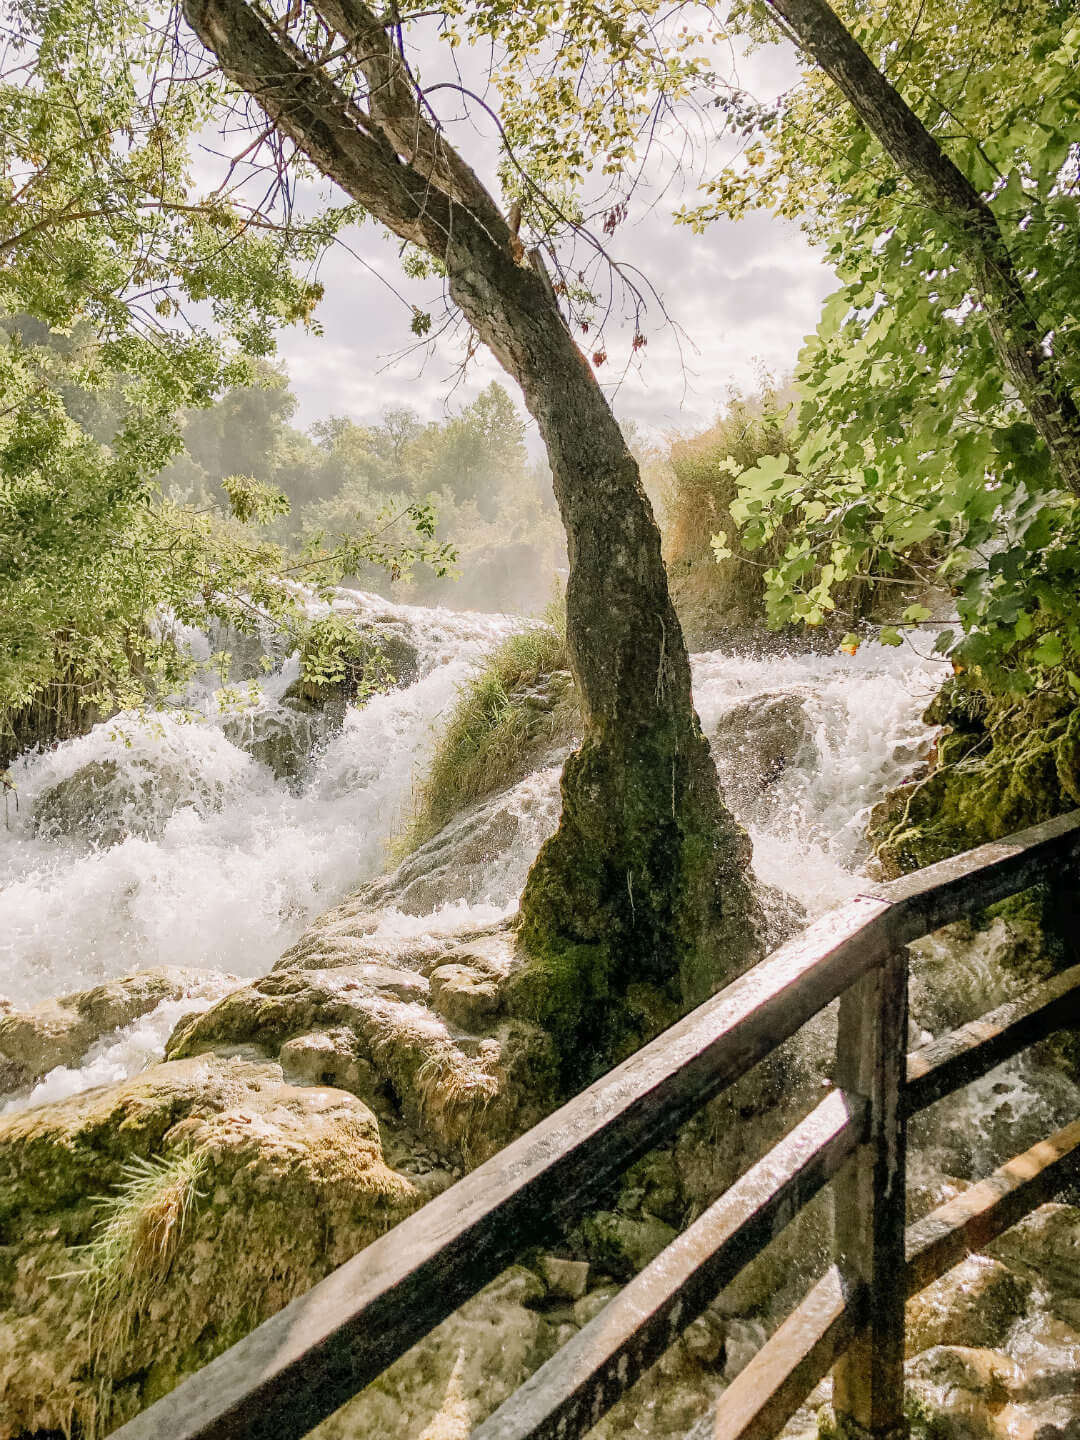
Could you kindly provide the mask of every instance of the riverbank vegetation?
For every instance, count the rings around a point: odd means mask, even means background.
[[[401,853],[409,853],[437,833],[455,814],[525,777],[543,755],[565,749],[580,732],[581,719],[568,666],[563,618],[557,606],[548,611],[553,624],[532,626],[508,637],[491,655],[477,676],[464,687],[437,741],[428,769],[417,793],[414,812],[397,847]]]
[[[23,0],[0,93],[0,748],[61,738],[122,707],[150,706],[181,690],[194,664],[185,627],[228,638],[271,631],[301,662],[270,705],[297,762],[266,768],[272,734],[219,729],[212,747],[257,799],[246,824],[252,850],[290,830],[280,867],[249,903],[254,864],[231,882],[256,919],[212,903],[237,846],[234,813],[184,802],[198,751],[184,748],[125,790],[119,761],[90,751],[34,792],[14,833],[37,865],[69,842],[81,897],[99,883],[107,926],[86,948],[186,946],[192,897],[245,946],[244,975],[177,976],[154,1064],[84,1090],[67,1074],[141,1011],[119,981],[108,1024],[92,1025],[93,991],[0,1014],[11,1085],[58,1087],[0,1119],[0,1387],[11,1435],[99,1435],[130,1418],[755,962],[802,911],[752,872],[750,838],[726,806],[693,695],[687,644],[921,644],[952,679],[932,708],[936,753],[872,815],[880,865],[892,876],[1080,803],[1080,354],[1076,327],[1080,182],[1080,21],[1067,5],[917,4],[737,3],[722,30],[734,47],[792,37],[806,67],[796,85],[766,105],[716,77],[702,48],[722,27],[711,10],[702,29],[648,0],[374,10],[362,0],[187,0],[171,19],[121,0]],[[739,138],[735,161],[707,126],[710,178],[683,218],[702,230],[762,205],[803,221],[839,282],[787,385],[732,399],[704,435],[679,437],[648,460],[615,421],[606,379],[621,296],[631,362],[643,362],[648,287],[614,258],[653,139],[703,111]],[[478,1322],[401,1360],[326,1435],[421,1433],[441,1402],[466,1425],[598,1315],[616,1287],[663,1251],[829,1084],[831,1036],[806,1033],[630,1173],[553,1255],[523,1257]],[[531,462],[518,403],[498,384],[434,422],[406,410],[323,418],[304,431],[273,343],[282,324],[318,325],[319,262],[346,226],[365,220],[398,238],[405,266],[446,284],[446,307],[519,385],[550,462]],[[785,770],[830,771],[816,740],[835,716],[803,684],[739,698],[729,759],[755,780],[758,824]],[[761,1329],[770,1301],[828,1256],[809,1229],[700,1328],[662,1380],[687,1373],[692,1403],[716,1394],[742,1319]],[[399,598],[537,611],[564,569],[565,614],[502,640],[457,693],[436,662],[472,663],[505,623],[470,619],[453,656],[442,624],[328,606],[342,578]],[[929,1031],[967,993],[1014,993],[1007,965],[974,933],[913,960],[913,1021]],[[967,1330],[942,1308],[919,1350],[1007,1345],[1027,1290],[998,1273],[999,1296]],[[819,832],[790,798],[791,826],[764,833],[782,848],[803,822],[820,861],[887,783],[867,765]],[[912,1203],[928,1210],[978,1175],[966,1114]],[[435,719],[443,725],[392,875],[375,875],[385,834]],[[567,752],[559,790],[526,815],[506,788]],[[434,58],[461,48],[491,59],[483,101]],[[991,1111],[998,1120],[1047,1130],[1033,1084]],[[295,815],[327,801],[337,807],[319,866]],[[345,710],[409,674],[426,698]],[[893,779],[926,739],[914,720],[888,755]],[[81,824],[106,789],[116,812],[108,833]],[[504,893],[488,882],[509,851],[519,845]],[[476,126],[502,151],[484,174]],[[1079,1217],[1071,1214],[1059,1252],[1075,1259]],[[168,891],[164,859],[197,882]],[[432,333],[432,315],[413,310],[412,339]],[[141,905],[152,886],[183,903]],[[1046,938],[1028,925],[1024,963]],[[688,1434],[699,1408],[665,1429]],[[227,843],[205,843],[216,814]]]

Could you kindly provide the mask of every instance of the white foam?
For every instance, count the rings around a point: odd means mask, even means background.
[[[297,786],[281,782],[222,733],[228,719],[206,677],[188,689],[182,703],[192,715],[124,716],[45,753],[24,756],[13,767],[21,811],[0,834],[0,991],[19,1008],[138,969],[167,963],[250,977],[266,972],[316,915],[386,867],[389,841],[407,816],[436,733],[475,666],[521,620],[396,605],[360,592],[341,592],[335,607],[407,627],[420,652],[420,677],[413,685],[355,706]],[[927,735],[918,718],[938,674],[904,653],[866,646],[857,657],[746,658],[716,653],[694,657],[695,694],[707,731],[723,711],[755,694],[803,686],[815,727],[815,756],[778,780],[767,819],[749,815],[759,875],[794,892],[816,912],[853,889],[867,807],[902,775]],[[376,934],[416,935],[493,922],[513,911],[531,862],[558,819],[558,766],[527,776],[509,799],[520,821],[514,841],[491,861],[483,893],[472,903],[450,900],[436,915],[417,918],[386,911]],[[113,761],[117,787],[149,813],[161,800],[152,783],[163,767],[180,778],[181,802],[156,815],[148,832],[102,848],[78,833],[46,839],[34,833],[35,805],[45,790],[90,762]],[[296,659],[286,659],[254,689],[256,713],[283,715],[281,697],[296,672]],[[209,653],[209,641],[192,631],[185,639],[193,653]],[[91,1062],[99,1076],[114,1062],[101,1053]]]

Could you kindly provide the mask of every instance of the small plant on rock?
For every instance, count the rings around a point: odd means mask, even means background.
[[[91,1344],[97,1353],[115,1353],[130,1336],[155,1291],[167,1277],[191,1212],[202,1193],[198,1188],[208,1168],[207,1156],[197,1151],[184,1151],[166,1157],[134,1158],[123,1166],[123,1178],[113,1194],[95,1201],[101,1214],[89,1243],[83,1249],[84,1263],[76,1273],[91,1292]]]

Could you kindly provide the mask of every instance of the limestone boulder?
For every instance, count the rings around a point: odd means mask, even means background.
[[[806,709],[809,691],[791,690],[756,695],[724,712],[717,721],[711,740],[725,798],[741,814],[757,814],[765,797],[786,770],[814,753],[813,726]]]
[[[489,1014],[483,1033],[467,1033],[428,1005],[433,985],[422,973],[372,961],[326,969],[296,968],[279,970],[230,994],[211,1009],[180,1024],[168,1042],[166,1055],[176,1058],[253,1044],[300,1076],[346,1087],[381,1109],[390,1107],[423,1139],[456,1162],[481,1160],[540,1118],[555,1102],[559,1074],[550,1038],[529,1022]],[[500,947],[491,943],[480,954],[499,955]]]
[[[383,1160],[377,1121],[363,1102],[340,1090],[288,1085],[277,1064],[202,1056],[155,1066],[134,1079],[0,1119],[0,1227],[6,1263],[0,1267],[0,1438],[48,1432],[102,1434],[143,1408],[403,1217],[419,1203],[416,1189]]]
[[[430,981],[433,1008],[452,1024],[462,1029],[475,1031],[483,1027],[499,1009],[499,991],[497,979],[475,967],[459,963],[439,965],[432,973]]]
[[[959,1345],[980,1349],[1000,1348],[1028,1306],[1032,1289],[1030,1282],[989,1256],[970,1255],[907,1303],[907,1349],[910,1356],[937,1346]]]
[[[27,1087],[58,1066],[75,1066],[98,1039],[154,1010],[161,1003],[193,995],[214,978],[200,971],[163,967],[143,971],[46,1002],[25,1011],[0,1008],[0,1094]]]

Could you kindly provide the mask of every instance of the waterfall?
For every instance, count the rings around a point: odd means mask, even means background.
[[[119,715],[82,737],[19,759],[11,771],[21,802],[0,834],[0,988],[17,1009],[153,965],[182,966],[202,972],[185,1009],[208,1005],[238,979],[264,974],[317,914],[387,867],[390,841],[409,814],[413,789],[460,687],[520,619],[390,604],[377,596],[345,590],[334,608],[408,633],[419,654],[415,682],[347,709],[340,729],[321,740],[301,776],[281,780],[243,748],[244,738],[305,722],[282,698],[297,673],[296,659],[278,656],[271,674],[242,686],[223,710],[219,682],[204,676],[163,713]],[[903,651],[866,645],[857,656],[737,657],[717,652],[694,657],[695,696],[707,733],[756,696],[791,695],[802,713],[800,746],[757,797],[740,796],[760,877],[793,893],[815,914],[857,889],[866,812],[887,787],[901,780],[930,739],[919,719],[941,668]],[[549,766],[521,782],[506,803],[521,818],[510,845],[485,871],[483,895],[450,901],[434,916],[382,915],[380,932],[414,934],[497,917],[512,910],[533,857],[558,817],[558,766]],[[79,1071],[50,1076],[34,1092],[34,1100],[122,1077],[158,1054],[176,1018],[177,1002],[172,1002],[94,1048]],[[81,814],[55,817],[47,802],[58,783],[79,775],[95,777]],[[718,751],[722,782],[736,781],[744,756]],[[210,638],[188,631],[186,641],[197,659],[210,656]]]

